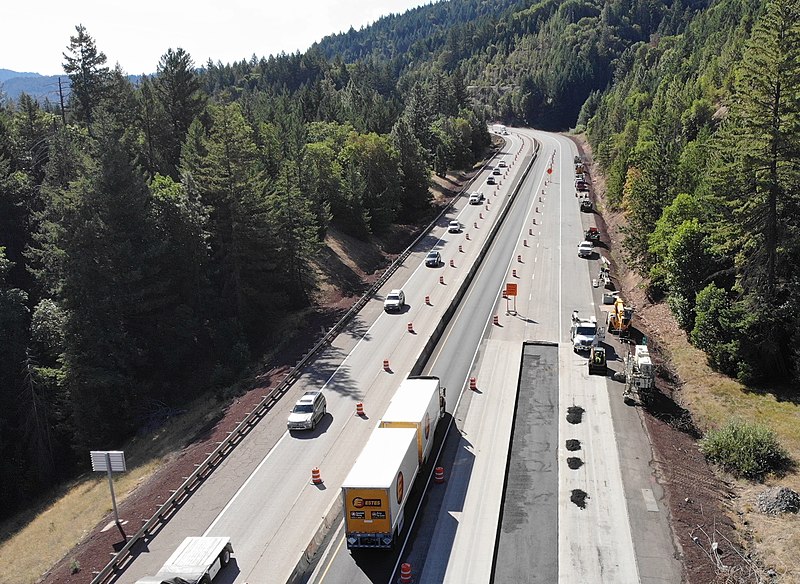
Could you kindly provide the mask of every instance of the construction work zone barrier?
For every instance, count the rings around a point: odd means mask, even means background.
[[[441,284],[445,284],[444,277],[445,276],[440,276],[439,279],[439,283]]]
[[[449,266],[454,268],[455,266],[454,261],[455,260],[451,259],[449,261]]]
[[[409,322],[407,326],[407,329],[409,333],[414,333],[413,323],[411,322]]]
[[[363,404],[362,402],[358,402],[356,405],[356,415],[359,416],[363,417],[365,414]]]
[[[318,485],[323,483],[321,476],[320,469],[316,467],[314,467],[311,472],[311,479],[313,484]]]
[[[517,256],[517,261],[518,263],[522,263],[522,256],[520,255]]]
[[[493,324],[495,325],[499,325],[499,317],[498,315],[494,315],[493,318]]]
[[[517,278],[517,273],[516,269],[513,269],[512,272],[512,276],[513,278]]]
[[[444,482],[445,478],[444,473],[444,468],[440,466],[435,468],[434,475],[434,479],[435,483],[440,484]]]
[[[384,359],[383,362],[383,368],[385,371],[389,371],[390,369],[389,359]]]
[[[410,584],[413,582],[412,573],[412,567],[410,563],[402,563],[400,573],[400,578],[399,580],[400,584]]]
[[[425,304],[427,305],[431,305],[430,297],[431,296],[427,295],[425,297]]]
[[[472,390],[476,390],[477,388],[477,381],[475,377],[471,377],[469,380],[469,389]]]

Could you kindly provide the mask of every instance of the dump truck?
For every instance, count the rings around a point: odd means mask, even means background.
[[[628,355],[624,358],[625,370],[625,389],[623,395],[625,401],[632,401],[634,390],[638,395],[640,400],[654,387],[655,370],[649,355],[649,351],[647,345],[635,345],[632,350],[629,348]]]
[[[425,463],[432,449],[434,433],[439,420],[445,415],[445,389],[441,387],[439,378],[431,376],[419,376],[408,378],[402,382],[380,422],[379,426],[385,428],[413,428],[416,432],[416,436],[418,452],[418,461],[421,466]]]
[[[135,584],[210,584],[216,575],[229,563],[231,554],[233,551],[229,537],[187,537],[154,576],[138,579]]]
[[[342,493],[345,522],[345,538],[348,549],[372,548],[381,549],[392,549],[399,534],[402,530],[405,505],[420,468],[416,428],[410,427],[379,427],[374,430],[343,483]]]

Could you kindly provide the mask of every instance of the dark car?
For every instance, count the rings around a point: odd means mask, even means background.
[[[430,251],[427,255],[425,259],[425,265],[428,267],[438,267],[441,262],[441,257],[439,251]]]
[[[580,210],[583,212],[592,212],[593,208],[591,200],[587,199],[582,199],[580,203]]]

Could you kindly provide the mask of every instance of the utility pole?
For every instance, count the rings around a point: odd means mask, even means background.
[[[61,79],[60,75],[58,79],[59,89],[60,107],[61,111],[62,123],[66,126],[65,114],[64,97]]]

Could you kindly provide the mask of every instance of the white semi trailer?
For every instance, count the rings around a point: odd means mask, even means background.
[[[233,551],[229,537],[187,537],[155,575],[137,580],[136,584],[211,584],[215,576],[229,563],[231,554]]]

